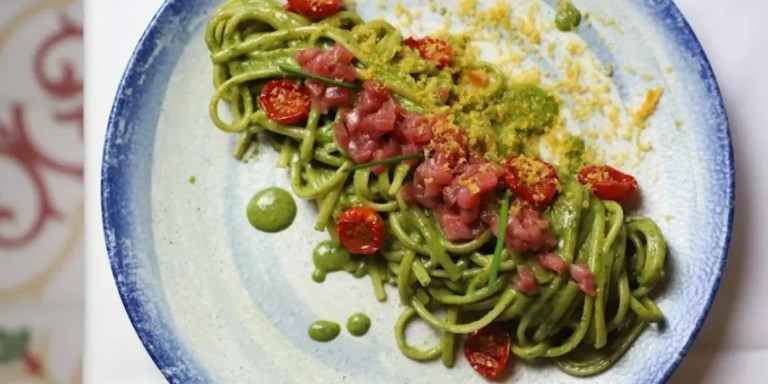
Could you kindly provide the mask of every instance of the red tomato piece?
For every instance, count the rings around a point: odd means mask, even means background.
[[[479,88],[483,87],[487,84],[488,76],[487,72],[483,69],[476,69],[470,71],[468,75],[469,82],[475,86]]]
[[[335,14],[341,9],[341,0],[288,0],[286,10],[298,13],[308,18],[316,20],[326,18]]]
[[[442,69],[449,64],[453,57],[453,52],[448,43],[442,40],[428,37],[417,39],[410,37],[403,42],[406,46],[419,52],[420,56],[425,60],[434,63],[438,69]]]
[[[352,254],[373,254],[383,246],[386,232],[384,220],[379,213],[370,207],[362,206],[355,206],[345,210],[339,215],[336,225],[337,232],[341,242]]]
[[[523,155],[519,155],[511,158],[505,163],[505,181],[508,187],[514,194],[530,204],[537,205],[541,205],[551,202],[557,193],[559,188],[559,179],[555,170],[552,165],[541,160]]]
[[[269,118],[277,122],[284,124],[295,124],[307,119],[311,106],[310,94],[307,88],[286,79],[275,79],[266,83],[261,92],[259,99],[259,104]]]
[[[591,165],[582,169],[578,176],[579,181],[590,188],[600,199],[607,200],[620,201],[632,196],[637,192],[638,188],[637,180],[632,176],[625,174],[614,168],[609,166],[599,166]]]
[[[464,344],[463,351],[466,358],[470,364],[479,374],[488,379],[493,379],[498,377],[505,368],[507,364],[510,352],[511,340],[510,336],[506,329],[499,323],[492,323],[487,326],[477,331],[468,334]]]

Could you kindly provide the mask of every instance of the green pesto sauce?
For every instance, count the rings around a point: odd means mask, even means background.
[[[498,133],[499,140],[496,144],[502,157],[506,157],[517,153],[536,154],[534,148],[538,145],[533,143],[535,136],[546,133],[552,126],[559,112],[559,106],[555,98],[546,91],[537,86],[528,85],[515,87],[507,91],[503,101],[506,108],[506,118],[507,124],[501,127]]]
[[[578,174],[584,165],[585,145],[584,140],[578,137],[572,137],[569,141],[570,147],[566,155],[568,162],[568,170],[573,174]]]
[[[254,195],[247,207],[247,217],[252,226],[257,229],[266,232],[278,232],[287,228],[295,219],[297,208],[294,200],[290,193],[278,187],[272,187],[260,191]]]
[[[562,4],[558,7],[558,11],[556,12],[555,21],[556,27],[561,31],[566,32],[574,30],[580,23],[582,18],[581,13],[571,2],[567,2],[567,4]]]
[[[350,334],[354,336],[358,337],[362,336],[366,334],[370,328],[371,324],[370,318],[366,315],[362,313],[355,313],[348,319],[347,324],[347,329]]]
[[[325,320],[317,320],[311,324],[308,330],[308,334],[311,339],[320,342],[328,342],[336,338],[340,333],[341,329],[340,325],[334,322],[329,321]]]
[[[514,123],[515,128],[520,131],[536,134],[544,133],[546,129],[552,124],[559,111],[559,107],[555,98],[544,90],[537,86],[530,85],[512,89],[508,92],[507,96],[509,111],[509,117]]]
[[[356,265],[352,262],[350,254],[339,241],[331,240],[327,240],[318,244],[313,251],[313,261],[315,268],[312,277],[316,282],[322,282],[325,280],[327,273],[347,269],[356,268]]]

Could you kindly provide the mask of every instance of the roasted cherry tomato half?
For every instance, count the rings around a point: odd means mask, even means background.
[[[317,20],[318,19],[326,18],[335,14],[341,9],[341,0],[289,0],[286,6],[286,10],[298,13],[308,18]]]
[[[306,120],[310,111],[311,105],[310,94],[307,88],[303,86],[286,79],[275,79],[266,83],[262,89],[259,99],[259,104],[269,118],[277,122],[284,124],[294,124]]]
[[[339,215],[336,225],[336,229],[340,240],[347,250],[354,254],[372,254],[379,250],[384,244],[386,231],[384,220],[378,212],[371,208],[366,206],[355,206],[345,210]]]
[[[559,188],[559,179],[553,165],[532,157],[521,155],[510,158],[505,164],[505,182],[508,187],[516,196],[533,205],[541,205],[551,202],[557,193]]]
[[[620,201],[632,196],[638,191],[638,184],[635,178],[609,166],[599,166],[591,165],[582,169],[578,176],[578,180],[583,184],[589,187],[595,195],[604,200]]]
[[[468,334],[464,344],[463,351],[466,358],[470,364],[479,374],[488,379],[493,379],[498,377],[504,370],[507,364],[510,352],[511,340],[510,336],[506,329],[499,323],[492,323],[487,326],[477,331]]]
[[[442,69],[449,64],[453,57],[453,52],[448,43],[442,40],[428,37],[417,39],[410,37],[403,42],[406,46],[419,52],[420,56],[425,60],[434,63],[438,69]]]

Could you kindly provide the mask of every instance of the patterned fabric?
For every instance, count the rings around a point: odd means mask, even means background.
[[[78,0],[1,0],[0,5],[0,383],[26,383],[75,384],[82,382],[83,310],[83,97],[82,6]]]

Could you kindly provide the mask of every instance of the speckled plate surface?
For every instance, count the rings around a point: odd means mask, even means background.
[[[319,286],[311,280],[311,248],[326,235],[312,230],[316,209],[302,202],[295,225],[280,234],[266,235],[250,228],[244,212],[249,197],[264,186],[289,186],[286,171],[274,167],[276,155],[267,147],[251,162],[239,163],[230,154],[235,137],[222,133],[209,122],[207,107],[212,90],[211,66],[203,39],[204,27],[220,0],[178,1],[167,1],[149,26],[125,72],[110,118],[103,161],[102,197],[104,229],[113,272],[127,312],[152,358],[171,383],[410,383],[483,382],[461,358],[453,369],[411,361],[400,354],[393,337],[393,325],[400,310],[396,299],[381,304],[375,300],[369,282],[338,274]],[[620,122],[630,118],[627,113],[641,104],[649,88],[665,88],[659,108],[633,140],[599,141],[610,158],[628,158],[624,168],[638,176],[643,192],[642,212],[657,220],[669,241],[668,273],[672,276],[658,300],[667,320],[664,329],[650,328],[614,368],[590,381],[597,383],[661,383],[668,379],[689,348],[710,308],[728,252],[734,202],[734,175],[729,127],[718,88],[702,48],[677,8],[670,0],[579,0],[576,5],[591,18],[575,35],[543,30],[541,37],[542,48],[552,44],[555,58],[569,51],[568,42],[585,42],[588,46],[581,59],[586,85],[595,87],[608,82],[610,103],[620,106]],[[319,317],[343,322],[354,311],[366,311],[374,322],[370,333],[361,339],[343,335],[332,343],[318,344],[306,337],[307,325]],[[581,381],[559,372],[555,367],[517,363],[512,383],[568,383]],[[571,129],[588,126],[600,138],[611,123],[598,117],[578,122],[579,104],[565,97],[563,114]],[[545,85],[568,71],[546,55],[531,55],[518,69],[540,67]],[[517,0],[512,3],[517,15],[537,3],[534,13],[542,24],[552,24],[555,1]],[[416,33],[427,32],[442,22],[426,13],[426,2],[412,1],[425,11],[414,23]],[[380,11],[377,1],[360,1],[357,10],[366,19],[393,13]],[[612,65],[614,76],[599,76],[596,66]],[[415,327],[410,337],[429,339],[427,329]],[[651,151],[638,150],[651,142]],[[451,8],[453,0],[440,3]],[[622,20],[619,28],[610,20]],[[198,182],[187,182],[193,174]]]

